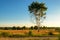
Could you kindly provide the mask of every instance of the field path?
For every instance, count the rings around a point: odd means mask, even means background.
[[[27,37],[15,38],[7,38],[9,37],[3,38],[5,37],[0,37],[0,40],[58,40],[58,37]]]

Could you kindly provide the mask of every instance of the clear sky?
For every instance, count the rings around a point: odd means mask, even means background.
[[[0,0],[0,26],[25,26],[23,25],[30,26],[35,24],[32,22],[31,23],[31,18],[28,10],[28,6],[34,1],[37,1],[35,0]],[[48,26],[53,26],[57,27],[60,26],[60,0],[37,0],[38,2],[42,2],[46,3],[46,5],[48,8],[48,10],[46,11],[47,15],[46,13],[46,18],[43,24],[43,25]]]

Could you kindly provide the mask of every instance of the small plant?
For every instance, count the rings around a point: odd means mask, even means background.
[[[29,31],[28,35],[31,36],[32,36],[32,31]]]

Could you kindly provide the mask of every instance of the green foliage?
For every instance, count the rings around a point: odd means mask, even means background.
[[[13,25],[12,30],[16,30],[16,27],[14,26]]]
[[[21,30],[21,27],[17,26],[19,27],[16,27],[17,30]]]
[[[8,37],[9,35],[10,34],[6,32],[2,32],[1,31],[0,36],[4,37]]]
[[[45,3],[33,2],[32,3],[32,4],[28,6],[30,12],[31,14],[34,10],[36,12],[41,9],[44,9],[44,11],[47,10],[47,7],[45,7]]]
[[[22,29],[26,29],[26,26],[23,26]]]
[[[31,26],[30,29],[33,30],[34,28],[35,27]]]
[[[28,35],[20,34],[10,34],[7,32],[0,32],[0,37],[26,37]]]
[[[34,26],[29,27],[29,28],[25,26],[21,27],[17,26],[19,27],[14,26],[12,27],[0,27],[0,30],[19,30],[28,29],[32,29],[32,30],[36,29],[34,30],[38,29],[38,27],[36,26],[32,27]],[[40,30],[41,29],[55,29],[55,31],[60,32],[60,27],[50,27],[42,26],[44,27],[39,27]]]
[[[37,30],[38,28],[38,26],[34,26],[34,29]]]
[[[55,28],[55,32],[56,31],[60,32],[60,28]]]
[[[9,37],[25,37],[23,35],[17,34],[13,34],[9,35]]]
[[[4,30],[8,30],[8,27],[5,27]]]
[[[55,35],[51,32],[49,32],[48,35]]]
[[[60,40],[60,34],[58,37],[59,39]]]
[[[32,36],[32,31],[29,31],[28,34],[28,36]]]

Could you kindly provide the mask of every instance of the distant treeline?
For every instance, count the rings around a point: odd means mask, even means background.
[[[19,27],[14,26],[12,27],[0,27],[0,30],[24,30],[28,29],[35,30],[33,29],[37,30],[38,28],[38,26],[33,26],[29,27],[23,26],[24,27],[17,26]],[[60,27],[50,27],[42,26],[44,27],[39,27],[39,29],[53,29],[60,30]]]

